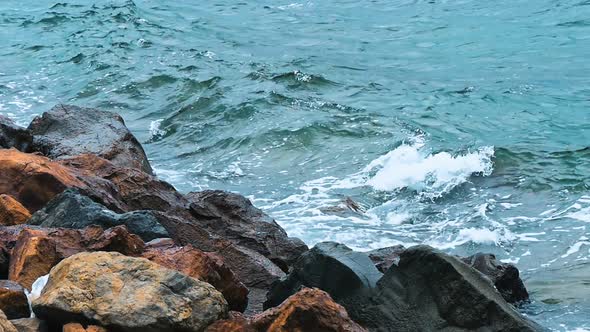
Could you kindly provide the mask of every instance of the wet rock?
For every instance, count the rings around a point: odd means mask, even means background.
[[[334,302],[330,296],[325,292],[318,289],[311,289],[307,288],[302,290],[290,297],[278,307],[266,311],[254,317],[252,323],[258,331],[306,331],[361,332],[366,331],[365,329],[350,319],[345,309],[340,305]]]
[[[144,243],[138,236],[129,233],[124,226],[119,226],[105,230],[97,226],[92,226],[81,230],[65,229],[21,228],[13,226],[0,229],[0,237],[7,247],[13,247],[10,258],[9,279],[16,281],[29,290],[33,282],[38,278],[46,274],[60,261],[65,258],[83,251],[116,251],[128,255],[139,256],[143,251]]]
[[[384,273],[393,265],[398,265],[399,261],[401,255],[406,248],[401,245],[395,245],[397,246],[386,247],[366,252],[366,253],[379,271]]]
[[[9,321],[14,325],[18,332],[45,332],[49,331],[46,323],[43,321],[36,318],[23,318],[19,319],[16,319]]]
[[[222,293],[228,304],[230,310],[239,311],[243,312],[246,308],[248,303],[248,289],[237,278],[229,267],[225,265],[222,258],[211,253],[206,253],[193,247],[192,245],[181,247],[176,246],[168,241],[160,241],[149,244],[142,256],[165,267],[176,270],[196,279],[209,283]]]
[[[82,187],[85,185],[73,175],[69,169],[44,157],[23,153],[14,149],[8,150],[0,150],[0,192],[12,196],[31,212],[34,212],[43,207],[46,203],[64,190],[69,187]]]
[[[222,295],[209,284],[187,276],[176,271],[164,268],[146,259],[129,257],[116,253],[96,252],[94,253],[81,253],[64,260],[51,271],[48,282],[40,297],[33,301],[33,310],[38,317],[55,322],[77,322],[85,324],[95,324],[121,331],[166,331],[170,330],[189,331],[201,331],[215,321],[227,317],[227,304]]]
[[[303,287],[316,287],[326,291],[337,301],[354,295],[360,290],[375,288],[378,280],[383,276],[375,267],[366,254],[354,251],[342,244],[331,242],[324,242],[318,244],[301,256],[294,265],[289,275],[273,285],[267,296],[267,300],[264,304],[265,308],[277,306],[287,298],[298,291]]]
[[[21,151],[25,152],[29,152],[32,144],[32,135],[28,130],[17,125],[10,119],[0,114],[0,149],[7,149],[14,148]]]
[[[0,225],[5,226],[15,225],[19,224],[23,224],[27,222],[31,216],[30,212],[15,199],[12,196],[4,194],[0,194]]]
[[[57,105],[49,111],[44,113],[33,120],[28,128],[33,135],[34,149],[53,159],[68,157],[81,154],[95,154],[111,161],[117,166],[139,169],[151,174],[152,170],[147,157],[141,145],[126,127],[122,117],[114,113],[88,108],[84,108],[71,105]]]
[[[1,311],[0,312],[0,332],[18,332],[14,326],[7,318],[5,314]]]
[[[519,271],[514,265],[498,261],[494,255],[492,254],[477,253],[477,254],[462,259],[462,261],[479,271],[491,279],[496,288],[507,302],[515,304],[528,301],[529,299],[529,295],[519,275]]]
[[[69,323],[65,325],[64,324],[62,331],[63,332],[105,332],[109,331],[105,328],[98,326],[94,325],[90,325],[85,328],[82,324],[78,323]]]
[[[29,221],[29,224],[45,227],[58,227],[80,229],[92,225],[96,225],[106,228],[112,227],[120,225],[125,225],[130,232],[139,236],[145,241],[149,241],[156,238],[169,237],[166,229],[161,225],[156,217],[149,211],[137,211],[119,214],[109,210],[104,206],[93,201],[89,198],[80,194],[76,189],[68,189],[57,196],[52,200],[42,209],[36,212]]]
[[[309,248],[300,240],[295,238],[289,238],[286,233],[273,219],[256,207],[246,198],[240,195],[228,192],[216,190],[188,193],[187,198],[190,202],[190,211],[199,224],[211,232],[238,245],[251,249],[269,258],[283,270],[288,272],[288,267],[304,252]]]
[[[30,317],[30,311],[28,301],[23,287],[15,282],[7,280],[0,280],[0,309],[4,312],[8,319],[26,318]]]
[[[543,330],[539,326],[520,315],[513,307],[505,301],[486,277],[457,258],[446,254],[427,246],[415,246],[403,252],[398,266],[392,266],[378,283],[377,288],[370,292],[360,292],[356,297],[347,299],[343,304],[352,318],[370,330],[407,331],[535,331]]]

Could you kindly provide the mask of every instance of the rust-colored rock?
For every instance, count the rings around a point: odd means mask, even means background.
[[[220,320],[210,325],[206,330],[206,332],[257,332],[248,319],[242,314],[238,312],[229,312],[229,319]]]
[[[226,266],[222,258],[212,253],[206,253],[189,245],[182,247],[175,246],[169,242],[160,241],[154,243],[144,252],[143,257],[148,259],[165,267],[179,271],[189,276],[209,283],[222,293],[229,305],[230,310],[240,311],[244,311],[248,303],[248,289],[239,281],[230,268]]]
[[[94,325],[89,325],[85,328],[82,324],[78,323],[69,323],[64,325],[62,331],[65,332],[105,332],[109,331],[106,328]]]
[[[23,224],[27,222],[31,216],[30,212],[19,202],[13,197],[9,195],[4,194],[0,194],[0,225],[5,226],[15,225],[19,224]]]
[[[350,319],[345,309],[340,305],[333,301],[327,293],[318,289],[312,288],[308,288],[300,291],[290,297],[278,307],[270,309],[254,317],[251,323],[257,331],[280,332],[292,331],[297,332],[317,331],[350,332],[360,332],[366,330]]]
[[[84,184],[74,176],[68,168],[63,166],[44,157],[32,154],[27,154],[14,149],[0,150],[0,193],[11,195],[30,211],[34,212],[41,208],[51,199],[68,187],[84,187]]]
[[[69,229],[20,228],[13,226],[0,230],[0,238],[5,240],[5,246],[14,247],[11,254],[9,270],[9,279],[19,282],[23,286],[30,289],[33,282],[38,278],[48,273],[52,267],[65,258],[84,251],[114,251],[133,256],[141,255],[145,244],[138,236],[129,233],[123,225],[104,230],[96,226],[91,226],[81,230]],[[14,238],[17,231],[16,240]]]
[[[15,282],[7,280],[0,280],[0,308],[6,315],[8,319],[13,319],[26,318],[30,317],[30,311],[28,301],[23,287]]]

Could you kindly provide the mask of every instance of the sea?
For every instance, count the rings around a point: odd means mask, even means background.
[[[36,116],[61,102],[119,112],[144,146],[157,175],[183,192],[218,189],[240,192],[277,220],[282,227],[311,246],[322,241],[337,241],[362,251],[393,245],[427,244],[457,256],[489,251],[505,262],[516,264],[533,300],[518,310],[552,331],[590,332],[590,0],[442,0],[206,1],[107,0],[47,1],[0,0],[0,112],[25,126]]]

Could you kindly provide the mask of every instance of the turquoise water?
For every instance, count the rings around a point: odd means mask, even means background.
[[[456,254],[491,251],[504,260],[517,263],[534,300],[522,312],[555,331],[590,331],[590,1],[434,1],[260,1],[250,2],[214,1],[68,1],[0,1],[0,110],[25,126],[34,116],[61,102],[118,111],[145,147],[157,173],[183,191],[217,188],[241,192],[276,218],[291,235],[298,236],[311,245],[322,240],[337,240],[362,251],[393,244],[426,243]],[[348,195],[364,207],[362,214],[334,209]]]

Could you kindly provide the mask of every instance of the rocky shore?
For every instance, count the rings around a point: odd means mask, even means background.
[[[238,194],[215,190],[183,194],[155,176],[142,146],[126,127],[122,118],[114,113],[74,106],[59,105],[31,121],[29,128],[21,128],[0,114],[0,294],[0,331],[335,331],[540,331],[544,329],[517,312],[517,306],[528,300],[528,294],[515,266],[497,261],[493,255],[481,253],[470,257],[454,257],[427,246],[385,248],[364,253],[351,250],[342,244],[326,242],[309,249],[301,240],[291,237],[269,216]]]

